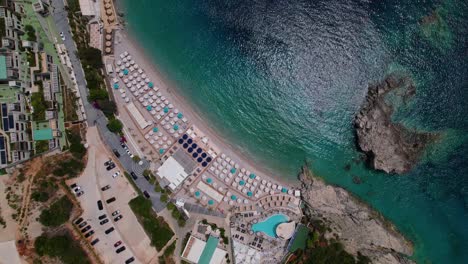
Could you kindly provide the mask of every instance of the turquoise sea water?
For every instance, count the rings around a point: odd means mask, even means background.
[[[194,0],[163,1],[158,0],[122,1],[129,28],[162,72],[176,84],[178,90],[213,124],[213,128],[244,153],[259,163],[277,171],[278,176],[294,180],[297,172],[305,159],[311,160],[314,172],[330,182],[345,187],[370,204],[389,219],[415,243],[415,259],[421,263],[468,263],[468,105],[468,43],[468,6],[466,1],[360,1],[240,0],[236,1]],[[365,97],[368,84],[379,81],[388,73],[396,73],[412,77],[417,87],[416,95],[405,104],[399,103],[393,118],[411,128],[440,133],[441,139],[429,147],[423,159],[410,173],[401,176],[387,175],[367,169],[360,160],[361,154],[356,150],[352,122],[354,115]],[[353,184],[353,178],[361,178],[362,184]],[[350,163],[351,170],[344,169]]]
[[[252,225],[252,231],[257,232],[262,232],[269,236],[274,238],[277,236],[276,231],[276,227],[280,224],[288,221],[288,219],[285,215],[281,214],[275,214],[262,221]]]

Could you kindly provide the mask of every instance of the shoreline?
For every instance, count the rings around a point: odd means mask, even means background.
[[[246,164],[249,169],[262,176],[265,176],[281,184],[296,188],[300,187],[300,182],[296,174],[294,177],[281,177],[282,174],[276,172],[271,168],[264,164],[258,163],[255,158],[241,151],[227,138],[209,124],[209,121],[202,117],[203,113],[187,100],[180,90],[176,89],[177,85],[161,72],[157,64],[151,56],[147,56],[147,52],[143,46],[139,44],[136,36],[128,28],[128,26],[121,24],[118,29],[118,45],[125,47],[127,51],[131,54],[148,75],[156,86],[160,88],[174,104],[190,120],[190,124],[194,126],[209,138],[210,145],[214,146],[221,152],[242,163]]]

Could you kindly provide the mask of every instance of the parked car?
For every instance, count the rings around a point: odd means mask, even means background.
[[[104,165],[104,166],[108,166],[114,162],[111,160],[109,160],[105,162]]]
[[[93,246],[99,242],[99,239],[97,238],[93,240],[90,244]]]
[[[81,187],[79,186],[76,187],[72,190],[76,193],[81,190]]]
[[[100,189],[103,191],[105,191],[111,188],[110,185],[107,185],[103,187]]]
[[[117,247],[121,245],[122,243],[122,241],[118,240],[120,241],[117,241],[114,245],[114,247]]]
[[[115,223],[116,222],[123,218],[123,216],[122,215],[118,215],[118,216],[114,218]]]
[[[149,193],[146,191],[143,192],[143,193],[146,198],[149,199],[150,197]]]
[[[76,193],[77,197],[79,197],[83,195],[85,193],[82,191],[78,191],[80,192]]]
[[[70,187],[71,189],[75,189],[77,186],[77,184],[75,183],[71,184]]]
[[[109,220],[107,219],[105,219],[101,221],[100,224],[101,225],[103,225],[109,222]]]
[[[129,264],[133,262],[135,259],[133,256],[131,257],[125,261],[125,264]]]
[[[119,170],[118,172],[116,172],[111,176],[114,178],[118,177],[120,174]]]
[[[101,200],[99,200],[98,199],[97,204],[99,210],[103,210],[103,205]]]
[[[106,167],[106,170],[109,171],[113,169],[113,167],[114,169],[116,165],[113,163],[110,164],[110,165]]]
[[[107,217],[104,213],[103,215],[101,215],[97,218],[100,220],[102,220]]]
[[[149,182],[150,182],[150,177],[147,175],[143,175],[145,179]]]
[[[120,157],[120,153],[116,150],[118,149],[113,149],[114,156],[115,155],[118,159]]]
[[[108,199],[107,198],[106,203],[109,204],[115,201],[117,199],[114,197]]]
[[[112,216],[116,216],[117,215],[121,213],[119,212],[121,211],[117,210],[113,212],[112,215]]]
[[[105,230],[105,234],[109,234],[110,233],[113,231],[114,231],[114,227],[110,227],[109,229]]]
[[[88,226],[87,226],[80,231],[83,233],[84,233],[92,228],[91,227],[89,224]]]
[[[78,225],[78,228],[82,228],[86,226],[87,224],[87,222],[86,221],[82,222],[82,223]]]
[[[126,247],[124,246],[121,247],[116,250],[116,253],[118,254],[126,249]]]
[[[122,143],[120,144],[123,149],[128,149],[127,145],[124,143]]]
[[[137,178],[138,178],[136,174],[132,171],[130,174],[135,181]]]
[[[87,238],[94,234],[95,233],[94,230],[92,230],[90,231],[83,236],[86,238]]]
[[[74,224],[77,225],[81,223],[84,219],[81,217],[80,217],[74,221]]]

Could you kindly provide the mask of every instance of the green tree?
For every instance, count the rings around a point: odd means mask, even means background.
[[[168,195],[166,194],[162,194],[160,197],[160,201],[164,203],[166,203],[169,199]]]
[[[103,65],[101,54],[100,50],[93,47],[88,47],[86,48],[82,48],[78,50],[78,55],[86,67],[88,67],[96,69],[101,68]]]
[[[108,99],[108,92],[106,90],[102,89],[90,89],[89,93],[89,97],[88,100],[90,101],[101,100]]]
[[[117,118],[112,118],[109,122],[107,126],[110,131],[114,133],[120,133],[122,131],[123,125],[120,120],[116,119]]]
[[[39,217],[39,222],[45,226],[50,226],[55,227],[60,225],[64,223],[69,219],[71,212],[73,208],[73,204],[71,202],[66,196],[62,196],[62,197],[52,204],[48,209],[44,209],[41,213]]]

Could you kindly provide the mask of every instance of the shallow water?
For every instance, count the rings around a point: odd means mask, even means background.
[[[126,18],[130,29],[143,44],[149,55],[168,78],[174,81],[182,94],[211,121],[215,130],[237,146],[238,150],[278,172],[278,176],[293,180],[305,159],[312,161],[313,171],[328,181],[345,187],[369,203],[397,225],[399,229],[415,242],[416,251],[415,260],[436,263],[468,263],[468,146],[467,142],[468,122],[468,67],[467,63],[468,6],[466,1],[400,1],[396,4],[389,1],[278,1],[256,0],[221,1],[210,0],[200,1],[124,0]],[[360,160],[361,154],[356,150],[352,123],[353,117],[365,96],[368,84],[381,80],[390,72],[412,77],[417,87],[416,95],[406,104],[399,104],[393,119],[415,129],[440,133],[441,139],[430,147],[420,163],[409,173],[403,176],[387,175],[367,169]],[[353,178],[361,180],[361,184],[353,184]],[[352,165],[349,171],[344,169],[347,164]]]

